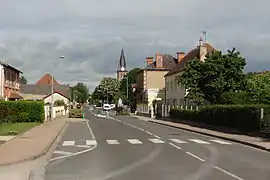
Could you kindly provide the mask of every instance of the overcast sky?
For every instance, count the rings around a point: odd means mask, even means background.
[[[207,41],[216,48],[223,51],[236,47],[246,59],[248,64],[246,71],[260,71],[270,69],[270,20],[269,0],[150,0],[20,0],[0,0],[0,59],[21,70],[30,83],[34,83],[46,73],[52,73],[60,83],[74,83],[81,81],[87,83],[90,89],[94,88],[104,76],[116,76],[116,70],[121,50],[123,46],[129,70],[130,68],[145,66],[145,56],[153,56],[157,51],[174,55],[179,51],[188,51],[197,46],[202,30],[207,30]],[[64,60],[59,60],[62,55],[66,56]]]

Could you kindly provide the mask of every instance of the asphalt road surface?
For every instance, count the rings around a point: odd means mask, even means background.
[[[56,149],[57,155],[53,156],[51,161],[46,168],[45,180],[151,180],[270,180],[270,154],[266,152],[224,140],[185,131],[178,129],[151,123],[130,117],[115,117],[110,119],[95,116],[89,111],[85,114],[89,122],[84,122],[69,124],[61,142]]]

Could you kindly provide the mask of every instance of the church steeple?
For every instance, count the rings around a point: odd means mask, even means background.
[[[118,66],[117,75],[117,79],[120,80],[122,79],[127,72],[126,61],[123,48],[122,48],[120,57]]]

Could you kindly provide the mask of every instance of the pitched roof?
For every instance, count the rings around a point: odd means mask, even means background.
[[[182,71],[182,70],[187,62],[190,60],[196,59],[200,59],[200,49],[198,45],[197,47],[189,51],[178,64],[173,67],[165,76],[171,75],[179,72]],[[206,46],[208,54],[209,53],[212,53],[217,50],[213,48],[210,44],[206,43],[203,44]]]
[[[52,94],[58,93],[56,94],[60,94],[60,95],[65,97],[65,98],[69,99],[69,96],[67,96],[58,91],[54,91],[54,93]],[[51,96],[52,93],[49,94],[42,98],[44,99],[50,96]]]
[[[0,65],[2,65],[7,68],[10,69],[11,69],[20,73],[23,74],[20,70],[17,69],[6,63],[4,63],[0,61]]]
[[[126,62],[123,48],[121,51],[120,59],[119,60],[118,71],[123,71],[121,70],[122,66],[126,71]]]
[[[39,80],[38,81],[36,84],[39,85],[51,85],[52,83],[52,76],[51,75],[47,73],[48,74],[46,74]],[[60,85],[55,79],[54,77],[53,79],[53,84],[56,85]]]
[[[51,94],[51,85],[46,85],[28,84],[21,84],[20,87],[20,92],[25,94],[29,94],[42,95],[46,96]],[[54,88],[54,92],[58,92],[64,96],[67,97],[69,97],[70,91],[70,86],[68,85],[55,85]]]
[[[166,69],[171,69],[177,64],[178,60],[172,56],[168,54],[162,55],[163,57],[163,68]],[[156,61],[154,61],[154,62],[146,66],[145,69],[156,69]]]

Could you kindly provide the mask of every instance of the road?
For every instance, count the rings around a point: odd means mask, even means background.
[[[189,132],[178,129],[151,123],[130,117],[115,117],[112,119],[97,117],[88,111],[85,115],[89,121],[69,124],[65,133],[57,148],[51,161],[46,168],[45,180],[136,180],[140,179],[155,180],[255,180],[270,180],[270,154],[266,152],[249,147],[219,139]]]

